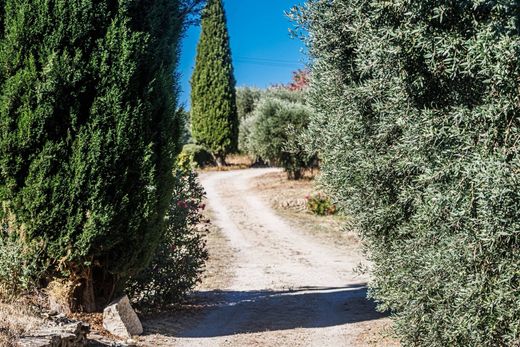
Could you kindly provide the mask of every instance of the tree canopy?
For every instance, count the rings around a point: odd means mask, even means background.
[[[209,0],[202,14],[202,30],[197,50],[196,63],[191,82],[192,89],[191,94],[191,110],[192,132],[194,138],[197,143],[208,148],[220,163],[224,161],[226,154],[237,150],[238,134],[238,121],[236,101],[235,81],[233,71],[229,38],[223,5],[221,0]]]

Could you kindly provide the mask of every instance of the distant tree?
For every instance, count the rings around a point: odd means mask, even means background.
[[[256,105],[263,94],[263,90],[252,87],[241,87],[236,89],[236,94],[237,112],[239,121],[243,120],[254,111]]]
[[[184,109],[185,108],[181,108],[177,111],[178,113],[179,124],[181,131],[180,136],[180,140],[179,140],[182,145],[185,145],[189,143],[192,143],[193,141],[191,133],[191,121],[189,112]]]
[[[7,231],[1,237],[17,238],[26,248],[38,249],[39,261],[47,270],[46,278],[64,278],[72,283],[75,290],[70,300],[74,309],[92,311],[106,303],[120,289],[125,278],[139,272],[151,259],[166,229],[165,216],[170,205],[173,186],[172,166],[179,147],[180,122],[175,111],[177,81],[172,72],[176,66],[178,46],[183,27],[183,18],[198,1],[165,0],[120,2],[115,1],[59,0],[50,1],[3,0],[0,9],[0,198],[2,202],[0,221]]]
[[[292,91],[300,91],[306,89],[309,85],[310,80],[309,77],[309,71],[300,69],[294,72],[293,73],[292,82],[291,82],[285,87]]]
[[[208,148],[214,156],[219,165],[224,165],[226,155],[237,150],[238,134],[238,121],[236,103],[235,79],[234,79],[229,38],[223,5],[221,0],[209,0],[202,14],[202,31],[197,50],[196,63],[191,82],[192,87],[191,106],[192,134],[196,142]]]
[[[311,108],[302,103],[287,98],[292,92],[283,89],[281,94],[279,90],[273,90],[266,93],[260,100],[252,115],[244,123],[244,127],[240,129],[245,132],[243,140],[244,151],[258,160],[283,167],[287,174],[289,179],[300,179],[306,169],[313,167],[316,163],[315,158],[304,153],[302,146],[298,145],[297,140],[307,128],[312,112]]]

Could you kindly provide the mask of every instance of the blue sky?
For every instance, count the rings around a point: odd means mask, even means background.
[[[288,29],[293,25],[283,13],[302,1],[295,0],[224,0],[230,36],[233,61],[237,86],[254,86],[263,88],[273,84],[290,82],[291,72],[304,67],[305,56],[302,52],[303,44],[300,40],[291,38]],[[200,33],[200,27],[192,27],[188,31],[183,42],[182,52],[179,70],[182,76],[181,88],[182,86],[181,103],[189,106],[190,80],[195,61],[196,48]]]

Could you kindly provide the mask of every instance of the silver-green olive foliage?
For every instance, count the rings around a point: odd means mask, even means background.
[[[510,346],[518,344],[520,337],[520,38],[520,3],[516,1],[453,1],[409,0],[369,1],[312,0],[292,12],[308,44],[312,63],[310,99],[315,112],[311,118],[307,142],[313,150],[318,150],[321,162],[322,182],[342,208],[353,213],[368,247],[373,266],[372,271],[371,296],[378,301],[381,309],[392,311],[397,323],[397,331],[407,346]]]

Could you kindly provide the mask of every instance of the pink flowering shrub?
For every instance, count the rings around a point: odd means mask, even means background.
[[[203,238],[198,227],[202,219],[202,210],[206,207],[202,202],[204,195],[203,189],[198,182],[196,174],[190,171],[180,170],[175,175],[175,186],[166,223],[168,223],[167,231],[160,242],[157,252],[148,267],[136,277],[130,279],[127,284],[127,291],[134,303],[143,308],[164,308],[181,302],[200,280],[203,267],[208,255]]]

